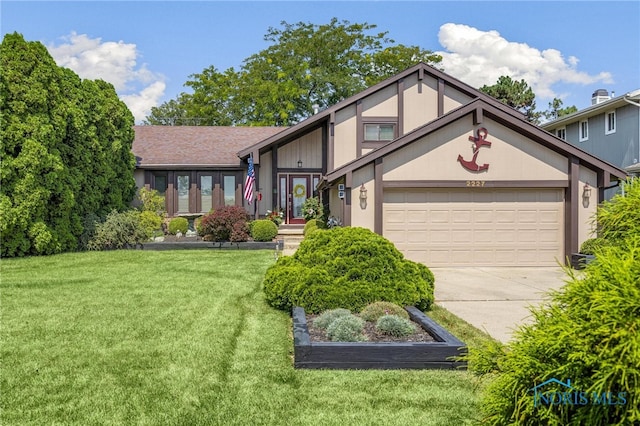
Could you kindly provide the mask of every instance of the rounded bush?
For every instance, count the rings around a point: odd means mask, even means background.
[[[266,220],[256,220],[251,223],[251,237],[256,241],[271,241],[275,238],[278,233],[278,227],[273,221],[264,219]]]
[[[425,266],[405,259],[391,242],[367,229],[361,228],[343,227],[309,234],[301,243],[294,255],[282,257],[267,270],[264,282],[264,292],[268,304],[283,310],[290,310],[295,306],[301,306],[310,314],[341,307],[354,311],[359,311],[370,303],[377,301],[389,301],[403,306],[414,305],[422,310],[428,310],[433,302],[434,274]]]
[[[315,319],[313,323],[314,326],[319,328],[326,329],[332,322],[341,317],[351,315],[351,313],[349,310],[342,308],[338,308],[336,309],[328,310],[323,312],[320,316]]]
[[[168,232],[173,235],[176,235],[179,231],[183,234],[187,233],[188,227],[188,220],[182,217],[178,217],[170,220],[168,228]]]
[[[247,241],[249,234],[249,229],[247,223],[247,214],[243,207],[236,206],[225,206],[215,210],[210,214],[203,216],[201,220],[198,232],[207,240],[218,241]]]
[[[608,244],[606,240],[602,238],[592,238],[584,241],[580,248],[580,253],[587,255],[594,255],[596,251],[601,249]]]
[[[362,310],[360,314],[362,318],[366,321],[372,322],[376,322],[379,318],[385,315],[395,315],[406,319],[410,319],[408,313],[405,309],[398,305],[390,302],[378,301],[368,305]]]
[[[307,221],[304,227],[303,231],[303,235],[306,236],[307,234],[312,232],[318,229],[318,220],[316,219],[312,219],[308,221]]]
[[[376,330],[384,334],[399,337],[407,336],[413,334],[415,331],[415,327],[408,319],[400,317],[396,315],[383,315],[376,321]]]
[[[354,342],[366,340],[362,333],[364,328],[364,321],[361,319],[353,315],[346,316],[343,316],[336,319],[327,327],[327,335],[331,341]]]

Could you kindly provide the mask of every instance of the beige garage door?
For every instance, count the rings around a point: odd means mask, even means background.
[[[497,189],[479,188],[473,190],[463,189],[385,190],[383,210],[383,235],[390,240],[411,260],[422,262],[429,266],[556,266],[556,259],[563,259],[564,234],[563,229],[563,189]]]

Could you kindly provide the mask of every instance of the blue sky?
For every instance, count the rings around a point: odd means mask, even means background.
[[[112,83],[139,121],[155,106],[174,98],[181,92],[189,90],[183,86],[190,76],[212,65],[221,70],[240,67],[244,59],[266,47],[263,37],[269,27],[278,27],[281,21],[324,24],[334,17],[354,23],[371,23],[398,43],[418,46],[442,54],[444,71],[475,87],[495,83],[500,74],[526,80],[536,94],[538,109],[544,110],[553,97],[560,97],[566,106],[575,105],[581,109],[590,105],[591,94],[601,87],[620,95],[640,88],[640,1],[611,2],[585,1],[550,2],[422,1],[357,1],[349,2],[305,1],[237,1],[233,2],[211,1],[184,2],[168,1],[114,2],[82,1],[15,2],[3,0],[0,4],[2,34],[19,32],[29,41],[39,41],[46,45],[59,65],[71,68],[83,78],[101,78]]]

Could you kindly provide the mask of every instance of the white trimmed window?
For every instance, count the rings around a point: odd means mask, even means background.
[[[588,120],[582,120],[584,121],[580,121],[579,130],[579,138],[580,142],[588,140],[589,135]]]
[[[564,127],[556,130],[556,136],[561,139],[564,140],[566,140],[566,128]]]
[[[368,123],[364,125],[364,141],[392,141],[395,137],[395,123]]]
[[[615,109],[614,111],[610,111],[605,114],[605,134],[611,134],[616,132],[616,116]]]

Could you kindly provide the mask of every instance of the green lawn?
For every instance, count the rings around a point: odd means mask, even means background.
[[[315,425],[407,425],[458,425],[470,423],[477,417],[480,381],[465,371],[315,371],[293,370],[290,316],[265,305],[260,287],[266,268],[275,261],[271,251],[112,251],[1,260],[1,425],[54,424]],[[475,330],[465,332],[483,338]],[[438,315],[448,315],[440,309]]]

